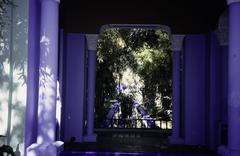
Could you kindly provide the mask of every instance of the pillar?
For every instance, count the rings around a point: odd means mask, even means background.
[[[172,135],[170,136],[169,140],[171,144],[182,144],[183,142],[183,140],[180,135],[180,130],[181,132],[180,125],[181,117],[180,112],[181,114],[180,99],[180,76],[181,76],[180,72],[181,56],[181,51],[182,51],[184,35],[173,35],[172,38],[172,49],[173,53],[172,60],[172,82],[173,80],[172,87],[172,91],[173,89],[172,96],[173,115],[172,123],[173,127],[172,131]]]
[[[38,135],[37,142],[40,144],[44,142],[54,142],[55,140],[56,113],[56,98],[57,82],[58,60],[58,7],[59,3],[55,0],[42,0],[41,11],[41,17],[40,40],[40,55],[39,78],[39,88],[38,111]]]
[[[234,1],[228,1],[229,5],[229,57],[228,62],[229,60],[228,66],[229,64],[228,70],[229,68],[228,79],[228,96],[229,94],[228,101],[228,143],[229,155],[231,156],[235,156],[240,155],[240,134],[239,136],[240,128],[240,69],[239,71],[240,63],[240,18],[239,20],[240,14],[240,0],[236,0]]]
[[[39,64],[39,54],[40,46],[39,48],[40,28],[40,8],[39,6],[40,4],[38,0],[31,0],[33,1],[29,1],[29,11],[28,40],[28,66],[27,87],[27,102],[25,116],[25,154],[26,152],[26,148],[37,141],[37,117],[38,95],[38,88],[39,74],[38,70]]]
[[[85,95],[84,90],[87,85],[85,82],[85,53],[86,49],[85,46],[85,35],[78,33],[64,33],[64,57],[63,86],[64,84],[63,91],[63,99],[64,97],[63,104],[63,118],[62,122],[64,125],[64,134],[62,133],[64,141],[69,142],[74,137],[76,142],[83,142],[84,122],[84,113]]]
[[[96,142],[96,134],[94,134],[94,114],[95,96],[95,86],[96,68],[96,57],[97,47],[98,35],[92,34],[88,34],[87,36],[86,34],[88,53],[88,83],[87,106],[87,135],[84,139],[84,141],[89,142]]]
[[[240,22],[239,18],[240,14],[240,0],[228,0],[229,10],[229,44],[228,65],[228,119],[228,147],[219,147],[219,153],[224,156],[239,156],[240,154],[240,134],[239,136],[240,128],[240,72],[239,68],[240,64]]]
[[[183,125],[184,131],[183,135],[184,139],[184,144],[189,145],[196,145],[205,146],[207,139],[207,123],[208,117],[209,91],[208,80],[207,82],[209,68],[208,53],[209,48],[207,43],[208,40],[205,34],[197,34],[193,35],[186,35],[184,40],[184,44],[183,81],[183,88],[182,92],[183,104],[184,105],[183,110]]]
[[[41,0],[41,13],[40,36],[40,53],[39,76],[39,82],[38,105],[38,121],[37,142],[29,147],[27,151],[27,155],[43,156],[48,155],[55,156],[58,152],[58,146],[62,144],[59,142],[55,143],[56,118],[56,107],[57,83],[58,61],[58,24],[59,0]]]

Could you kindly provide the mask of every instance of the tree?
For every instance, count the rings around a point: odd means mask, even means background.
[[[0,31],[1,29],[0,34],[0,39],[4,38],[3,37],[3,31],[1,31],[5,29],[4,28],[7,23],[6,24],[6,19],[4,19],[8,16],[6,15],[7,11],[7,7],[11,5],[13,5],[13,0],[0,0]]]
[[[152,110],[156,104],[156,93],[159,93],[161,95],[161,99],[162,107],[166,109],[169,108],[170,103],[165,102],[164,98],[172,97],[171,96],[171,54],[169,38],[161,30],[157,30],[155,34],[149,33],[147,37],[145,37],[150,39],[148,40],[143,43],[141,48],[137,54],[136,58],[137,57],[139,65],[138,71],[139,75],[143,78],[144,82],[144,88],[142,88],[143,93],[144,101],[148,103],[147,109],[151,112],[152,112]],[[155,37],[155,35],[160,37],[156,37]],[[155,38],[154,40],[153,42],[153,38]]]
[[[125,43],[120,34],[119,29],[108,29],[103,33],[101,34],[100,39],[98,46],[97,59],[96,90],[96,118],[100,121],[104,119],[106,112],[107,108],[109,108],[110,104],[108,101],[117,97],[117,89],[116,87],[118,83],[121,78],[121,72],[125,70],[126,68],[132,64],[134,58],[133,54],[129,52],[126,48]]]
[[[127,102],[122,101],[123,113],[124,118],[130,115],[132,109],[129,105],[134,96],[130,95],[124,95],[118,92],[116,87],[121,81],[123,73],[129,68],[136,74],[140,76],[144,83],[144,85],[141,89],[143,97],[143,103],[148,103],[147,110],[154,113],[155,118],[162,114],[159,112],[165,112],[171,108],[171,100],[165,100],[167,99],[171,99],[171,54],[169,37],[167,33],[160,29],[156,30],[150,29],[141,29],[137,28],[133,29],[124,29],[112,28],[106,30],[101,34],[98,46],[97,61],[96,97],[96,117],[101,120],[105,118],[105,115],[110,105],[107,101],[121,95]],[[155,109],[157,96],[159,94],[162,107],[161,109]]]

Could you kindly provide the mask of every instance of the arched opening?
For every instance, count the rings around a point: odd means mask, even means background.
[[[170,38],[170,32],[168,28],[163,26],[155,25],[109,25],[102,28],[97,47],[96,82],[95,119],[95,129],[116,130],[122,131],[123,129],[131,131],[143,131],[152,130],[168,132],[168,136],[172,128],[172,54]]]

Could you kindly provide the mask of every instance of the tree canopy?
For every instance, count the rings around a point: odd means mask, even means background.
[[[2,28],[4,28],[7,23],[6,24],[6,19],[4,19],[8,16],[6,15],[7,13],[7,8],[9,5],[13,5],[13,0],[0,0],[0,31],[1,29],[0,34],[0,39],[4,38],[3,37],[3,31],[1,30],[5,30]]]
[[[121,95],[122,99],[121,107],[125,109],[122,110],[122,118],[127,118],[131,116],[132,102],[137,99],[150,113],[152,117],[170,119],[172,115],[168,112],[171,110],[171,94],[172,90],[171,71],[171,53],[169,37],[165,31],[161,29],[145,29],[139,28],[129,29],[111,28],[106,30],[100,35],[100,39],[98,43],[97,60],[96,94],[96,118],[98,121],[102,121],[111,104],[108,100],[115,99]],[[128,94],[123,94],[119,86],[124,86],[123,82],[123,79],[128,79],[128,86],[125,86],[130,88]],[[125,74],[129,77],[131,75],[136,75],[130,82],[129,78],[124,78]],[[137,92],[140,92],[141,98],[137,98]]]

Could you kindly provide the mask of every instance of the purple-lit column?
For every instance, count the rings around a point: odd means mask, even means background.
[[[172,65],[172,82],[173,80],[172,87],[172,91],[173,89],[172,96],[173,115],[172,123],[173,127],[172,131],[172,135],[170,136],[169,140],[171,144],[182,144],[183,142],[183,140],[180,135],[180,123],[181,119],[180,112],[181,108],[180,107],[180,74],[181,66],[180,68],[181,51],[182,51],[184,35],[173,35],[172,38],[172,49],[173,53],[172,60],[173,64]]]
[[[96,67],[96,59],[98,35],[93,34],[89,34],[87,35],[86,35],[88,51],[88,93],[87,97],[88,101],[87,106],[87,136],[84,137],[84,141],[89,142],[96,142],[96,134],[94,134],[94,113],[95,95],[95,85]]]
[[[55,0],[42,0],[41,16],[40,45],[40,55],[39,78],[39,89],[38,112],[38,134],[37,143],[42,144],[40,143],[47,142],[55,142],[56,113],[56,94],[57,82],[58,60],[58,8],[59,2]]]
[[[38,88],[39,74],[38,70],[39,64],[39,50],[40,52],[39,43],[39,39],[40,31],[39,33],[40,25],[40,2],[37,0],[33,0],[29,1],[29,16],[28,21],[29,19],[28,30],[28,64],[27,91],[27,102],[25,116],[25,146],[24,151],[26,154],[26,149],[32,144],[36,142],[37,138],[37,118],[38,96]]]
[[[39,85],[38,108],[38,130],[37,143],[33,145],[28,148],[27,155],[42,156],[50,155],[53,156],[57,155],[58,149],[55,141],[56,119],[56,95],[57,83],[58,61],[58,24],[59,0],[41,0],[41,13],[40,36],[40,54],[39,77]]]
[[[240,134],[239,136],[240,130],[240,68],[239,70],[240,64],[240,0],[230,0],[228,1],[229,7],[229,55],[228,62],[229,60],[228,66],[229,64],[228,70],[229,68],[228,81],[229,86],[228,89],[228,142],[228,155],[233,156],[239,156],[240,154]]]

